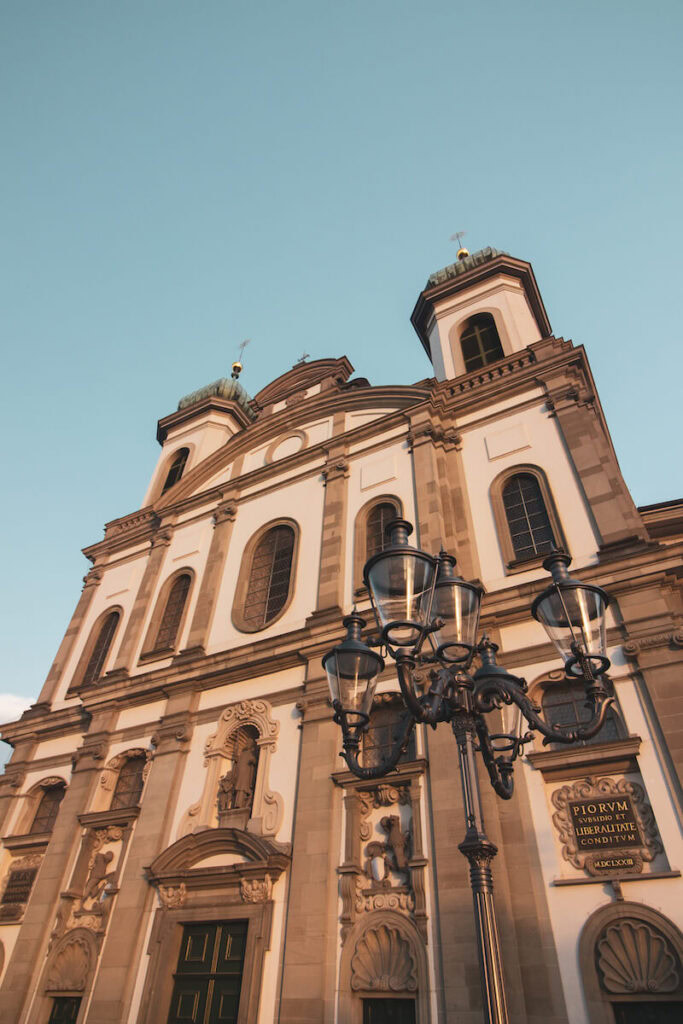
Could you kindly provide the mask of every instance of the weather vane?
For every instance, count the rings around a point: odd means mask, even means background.
[[[465,237],[466,233],[465,231],[459,231],[450,236],[450,241],[457,243],[459,247],[457,254],[457,259],[461,259],[469,255],[469,251],[461,244],[461,240]]]
[[[310,354],[304,351],[301,357],[296,361],[295,366],[303,365],[306,361]]]
[[[244,350],[250,343],[251,339],[246,339],[238,346],[238,358],[233,363],[231,377],[236,380],[237,380],[243,368],[242,359]]]

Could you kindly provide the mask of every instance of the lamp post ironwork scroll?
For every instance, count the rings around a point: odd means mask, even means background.
[[[482,590],[455,574],[456,559],[442,550],[436,558],[410,545],[411,523],[397,518],[386,526],[388,544],[366,562],[363,573],[380,635],[364,643],[361,633],[367,622],[355,611],[345,619],[346,638],[323,657],[335,719],[342,729],[344,758],[353,775],[365,780],[380,778],[395,769],[416,724],[450,723],[457,743],[466,823],[465,837],[459,848],[469,863],[481,972],[486,1024],[507,1024],[508,1019],[500,949],[494,908],[491,864],[498,850],[485,833],[475,754],[481,754],[495,792],[504,800],[513,797],[513,762],[538,730],[546,742],[572,744],[598,734],[612,700],[604,682],[607,669],[605,612],[610,599],[600,587],[584,584],[568,574],[569,555],[554,549],[542,563],[552,576],[551,584],[532,602],[532,616],[543,625],[563,659],[567,676],[584,683],[589,719],[568,729],[548,725],[528,695],[526,682],[496,663],[497,646],[487,638],[477,641]],[[379,764],[367,767],[361,763],[361,742],[371,720],[375,688],[385,662],[378,648],[395,661],[400,689],[408,714],[388,756]],[[489,713],[514,704],[531,728],[508,733],[490,733],[486,718]]]

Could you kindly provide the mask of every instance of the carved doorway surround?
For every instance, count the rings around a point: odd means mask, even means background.
[[[619,1024],[619,1020],[683,1020],[683,936],[675,924],[657,911],[639,903],[622,901],[601,908],[588,918],[580,937],[579,957],[590,1024]]]

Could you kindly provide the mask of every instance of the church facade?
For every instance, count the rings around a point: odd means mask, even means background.
[[[456,849],[466,830],[454,739],[448,727],[418,728],[396,771],[380,781],[361,781],[345,768],[321,659],[343,636],[342,619],[354,605],[371,622],[362,564],[384,544],[386,522],[400,515],[414,524],[414,542],[431,554],[444,547],[457,556],[459,573],[484,587],[481,625],[550,723],[571,726],[583,716],[583,689],[570,681],[529,606],[549,580],[541,562],[553,545],[571,553],[573,572],[610,593],[608,640],[614,703],[601,734],[569,748],[530,742],[516,764],[513,800],[499,800],[481,769],[486,829],[500,851],[494,862],[495,898],[511,1021],[538,1024],[621,1024],[679,1021],[683,1012],[683,845],[679,828],[683,771],[683,502],[636,508],[622,477],[584,349],[553,334],[530,263],[486,248],[429,277],[411,320],[433,366],[434,375],[411,386],[371,386],[343,356],[298,364],[250,399],[236,378],[220,380],[186,397],[157,426],[161,452],[141,508],[106,525],[104,539],[83,549],[92,567],[39,699],[18,721],[1,727],[14,751],[0,782],[0,1018],[10,1024],[469,1024],[483,1020],[479,965],[466,859]],[[372,765],[389,746],[402,713],[394,667],[386,664],[362,755]],[[500,731],[517,728],[506,707]]]

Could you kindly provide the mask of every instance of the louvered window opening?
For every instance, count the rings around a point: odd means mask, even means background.
[[[52,786],[44,790],[35,816],[29,834],[47,833],[52,831],[56,820],[59,808],[65,792],[65,786]]]
[[[105,620],[102,625],[85,670],[82,682],[86,684],[96,681],[100,676],[106,660],[119,620],[119,612],[112,612]]]
[[[294,544],[294,532],[290,527],[280,526],[272,529],[259,541],[253,556],[249,581],[244,610],[244,619],[247,626],[253,628],[263,627],[277,615],[285,605],[288,597]]]
[[[571,728],[585,723],[590,720],[590,711],[586,706],[586,697],[582,686],[559,683],[549,685],[543,693],[542,702],[543,713],[547,723],[552,726]],[[602,728],[597,735],[589,739],[581,741],[581,745],[594,744],[621,738],[623,734],[617,714],[611,706],[607,712]],[[552,744],[558,749],[563,744]]]
[[[397,738],[403,730],[408,713],[399,703],[376,707],[373,711],[368,730],[363,736],[362,744],[363,754],[363,766],[368,767],[375,767],[387,760],[392,750]],[[415,760],[416,754],[415,735],[414,731],[411,735],[406,751],[401,755],[400,762]]]
[[[370,558],[384,550],[389,542],[385,532],[387,524],[397,517],[398,513],[394,505],[389,503],[381,503],[372,508],[367,518],[366,533],[366,558]]]
[[[143,776],[146,760],[143,756],[129,758],[121,768],[115,789],[111,806],[112,810],[136,806],[139,802],[144,783]]]
[[[532,474],[521,474],[514,477],[505,485],[502,496],[505,513],[516,559],[523,559],[549,552],[555,543],[555,539],[538,480]]]
[[[180,480],[183,474],[189,453],[189,449],[185,448],[181,448],[174,457],[170,467],[162,490],[162,494],[168,490],[176,483]]]
[[[489,314],[482,314],[472,320],[461,336],[461,346],[464,359],[466,372],[474,371],[503,358],[503,350],[493,317]]]
[[[178,577],[174,582],[169,593],[164,610],[161,623],[157,634],[153,650],[155,651],[173,648],[176,642],[178,632],[190,586],[191,578],[185,574]]]

